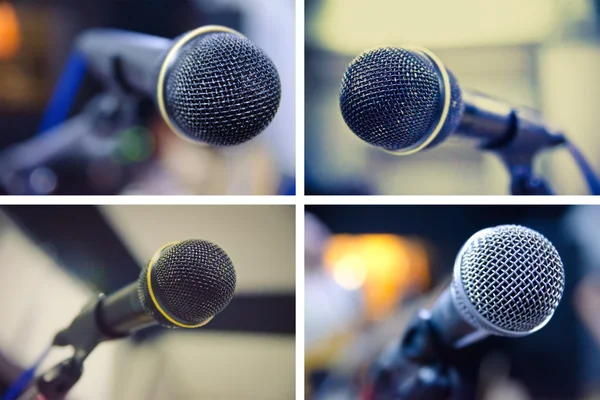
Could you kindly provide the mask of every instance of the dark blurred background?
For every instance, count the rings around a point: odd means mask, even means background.
[[[0,209],[0,302],[4,305],[0,311],[0,394],[14,381],[23,368],[29,367],[49,343],[56,332],[65,327],[98,292],[110,293],[137,280],[143,265],[166,243],[193,238],[204,239],[218,244],[234,262],[237,278],[236,293],[231,303],[206,326],[195,330],[175,330],[153,327],[139,331],[132,338],[99,344],[86,361],[83,377],[71,392],[71,399],[239,399],[294,399],[295,394],[295,211],[291,206],[5,206]],[[42,372],[71,355],[72,349],[56,348],[38,372]]]
[[[540,232],[555,245],[564,263],[566,284],[562,301],[548,325],[532,335],[518,339],[492,337],[461,350],[459,366],[472,397],[483,400],[580,399],[597,399],[600,395],[600,254],[597,242],[600,232],[600,206],[473,206],[307,206],[305,233],[306,278],[305,282],[306,376],[307,398],[320,399],[355,398],[368,368],[387,346],[400,339],[407,325],[419,309],[428,307],[449,283],[456,256],[469,237],[481,229],[502,224],[520,224]]]
[[[341,79],[350,61],[363,52],[374,48],[411,44],[429,48],[453,71],[463,88],[479,91],[511,103],[539,108],[549,121],[563,128],[568,136],[581,148],[596,170],[600,170],[600,145],[597,128],[600,124],[597,95],[600,91],[600,48],[598,44],[600,0],[538,0],[532,1],[508,0],[424,0],[415,2],[410,0],[306,0],[306,109],[306,194],[508,194],[509,176],[499,158],[475,149],[472,143],[454,138],[435,148],[408,156],[398,157],[379,150],[359,140],[344,123],[338,104]],[[561,149],[542,154],[536,162],[536,169],[550,181],[558,194],[588,194],[585,182],[566,150]]]
[[[11,184],[33,186],[39,193],[86,194],[289,194],[294,192],[295,160],[294,112],[295,94],[295,5],[293,0],[105,0],[95,2],[76,0],[0,0],[0,133],[0,149],[35,136],[42,126],[43,116],[59,79],[69,63],[72,44],[81,31],[94,27],[119,28],[173,39],[188,31],[204,25],[222,25],[238,30],[264,50],[275,63],[282,82],[282,101],[274,121],[257,139],[236,148],[216,149],[190,145],[172,133],[151,105],[144,105],[142,122],[121,132],[122,142],[115,154],[105,160],[90,162],[59,162],[50,169],[39,169],[26,178],[29,182]],[[94,78],[86,74],[70,112],[71,117],[81,111],[86,103],[103,89]],[[72,79],[81,71],[75,67],[68,76]]]

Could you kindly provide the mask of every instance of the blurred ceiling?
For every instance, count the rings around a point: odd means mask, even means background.
[[[473,0],[455,0],[451,1],[429,0],[414,1],[410,0],[373,0],[368,2],[357,0],[325,0],[315,12],[315,17],[308,21],[307,35],[314,43],[328,50],[343,54],[354,55],[370,48],[389,45],[414,44],[432,48],[507,45],[538,43],[552,34],[558,26],[567,22],[586,18],[593,13],[593,4],[587,0],[491,0],[487,1]]]

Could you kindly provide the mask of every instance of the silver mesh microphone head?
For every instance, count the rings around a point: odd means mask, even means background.
[[[453,300],[463,318],[473,327],[491,334],[502,336],[516,337],[528,335],[540,329],[550,320],[562,297],[564,285],[564,270],[562,261],[555,247],[541,234],[531,229],[515,225],[503,225],[479,231],[466,242],[456,260],[451,291]]]

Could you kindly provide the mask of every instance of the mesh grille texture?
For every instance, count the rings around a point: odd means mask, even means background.
[[[562,296],[564,285],[564,271],[562,262],[556,249],[543,235],[531,229],[514,225],[504,225],[493,228],[478,236],[467,246],[460,261],[461,282],[469,300],[481,317],[503,330],[518,332],[527,332],[534,329],[554,313]]]
[[[340,98],[340,109],[345,122],[358,137],[370,144],[391,151],[405,149],[419,142],[439,119],[441,112],[440,85],[439,78],[435,69],[429,61],[408,50],[393,48],[380,48],[362,54],[352,61],[343,77]]]
[[[176,244],[166,249],[161,255],[154,265],[157,287],[153,289],[163,306],[170,315],[183,322],[191,325],[198,324],[214,316],[225,308],[233,297],[236,285],[236,275],[232,262],[226,253],[218,246],[209,242],[200,240],[188,240]],[[149,298],[144,278],[147,272],[147,268],[141,275],[139,291],[142,303],[149,312],[163,325],[171,327],[171,323],[162,317],[155,309]]]
[[[165,91],[167,113],[184,134],[195,140],[218,146],[227,146],[236,145],[248,141],[265,129],[275,116],[280,102],[281,87],[278,73],[273,63],[264,52],[247,39],[231,33],[209,33],[192,40],[181,49],[176,61],[167,75]]]

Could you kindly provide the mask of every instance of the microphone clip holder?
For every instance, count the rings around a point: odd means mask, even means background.
[[[102,306],[106,296],[101,292],[97,297],[85,306],[76,319],[74,319],[70,325],[56,334],[53,341],[53,346],[73,346],[77,355],[79,354],[84,360],[99,343],[109,339],[115,339],[124,337],[127,335],[120,335],[113,332],[107,327],[103,325],[101,316]]]
[[[451,350],[442,343],[430,322],[429,313],[423,309],[409,326],[404,337],[391,348],[379,361],[369,375],[370,387],[366,399],[374,400],[451,400],[461,389],[461,382],[457,369],[452,365],[450,354]]]
[[[104,340],[123,337],[115,334],[102,325],[100,316],[102,303],[106,296],[101,293],[97,297],[85,306],[77,318],[72,322],[70,326],[60,331],[55,335],[52,345],[61,347],[68,346],[73,346],[74,350],[73,356],[55,366],[35,379],[33,385],[20,396],[17,400],[37,400],[41,397],[45,400],[63,400],[82,375],[84,361],[95,347]]]
[[[18,400],[63,400],[72,387],[76,384],[82,375],[83,371],[83,360],[74,355],[74,356],[58,364],[35,379],[35,383],[22,394],[18,398]]]
[[[480,147],[485,150],[492,151],[498,154],[508,168],[511,178],[510,190],[512,195],[552,195],[552,191],[543,178],[535,175],[533,164],[534,157],[541,151],[565,144],[566,140],[563,134],[549,129],[547,124],[536,110],[524,107],[519,107],[512,110],[509,123],[510,127],[508,138],[504,138],[500,141],[488,142]]]

